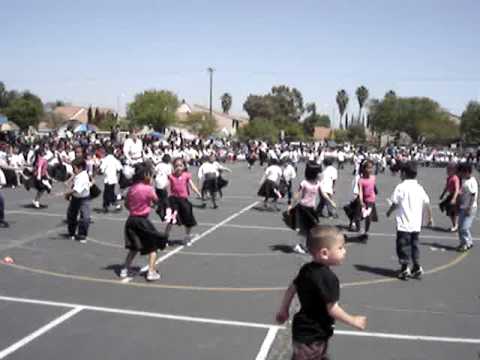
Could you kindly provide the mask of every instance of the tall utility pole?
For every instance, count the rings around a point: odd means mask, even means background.
[[[209,72],[210,78],[210,102],[209,107],[210,117],[212,117],[212,98],[213,80],[213,72],[216,70],[211,67],[207,68],[207,70]]]

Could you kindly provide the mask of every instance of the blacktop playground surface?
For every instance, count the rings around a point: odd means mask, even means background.
[[[94,211],[88,242],[83,244],[67,239],[64,221],[67,203],[62,197],[63,185],[57,183],[52,194],[42,200],[48,206],[40,211],[30,206],[33,194],[21,189],[3,189],[10,229],[0,229],[0,259],[10,256],[14,264],[0,263],[0,359],[209,359],[270,359],[290,359],[290,323],[280,326],[274,323],[274,316],[285,288],[309,257],[290,252],[290,247],[300,238],[283,224],[280,212],[262,210],[260,199],[255,196],[263,170],[257,164],[251,172],[244,163],[228,164],[233,170],[218,209],[194,209],[199,226],[194,230],[200,235],[191,247],[171,246],[159,255],[158,266],[162,280],[148,284],[142,276],[122,280],[116,275],[125,257],[123,230],[126,212],[103,214]],[[421,260],[426,272],[421,280],[400,281],[395,278],[398,265],[395,253],[394,219],[386,219],[387,199],[400,179],[387,173],[378,177],[379,198],[377,202],[379,222],[372,225],[368,244],[356,242],[355,234],[348,233],[347,259],[344,265],[334,268],[342,284],[340,304],[349,312],[368,316],[368,329],[361,333],[339,323],[330,345],[332,359],[409,359],[480,359],[480,243],[467,253],[456,253],[455,248],[458,244],[456,234],[444,231],[451,224],[436,206],[445,181],[445,169],[422,169],[418,178],[431,196],[435,225],[434,229],[424,229],[421,234]],[[352,168],[348,166],[340,172],[335,199],[341,208],[351,199]],[[340,218],[321,222],[345,226],[347,221],[342,211]],[[150,217],[161,230],[164,226],[153,211]],[[476,220],[472,228],[474,236],[480,236],[480,224]],[[182,239],[183,228],[172,233],[172,239]],[[139,267],[144,267],[147,259],[139,257],[134,262]],[[92,203],[92,208],[100,208],[100,198]],[[193,199],[194,206],[200,204],[199,199]],[[300,168],[297,183],[303,175]]]

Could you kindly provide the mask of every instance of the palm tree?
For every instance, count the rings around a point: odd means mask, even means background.
[[[364,125],[363,121],[361,119],[361,115],[363,107],[365,103],[369,96],[369,92],[367,88],[365,86],[361,86],[357,88],[356,93],[357,98],[359,105],[359,114],[358,121],[363,125]]]
[[[343,89],[337,92],[336,100],[338,107],[340,115],[340,128],[343,128],[342,119],[348,104],[349,98],[347,92]]]
[[[221,105],[224,113],[228,114],[229,111],[232,105],[232,96],[228,93],[224,93],[221,97]]]

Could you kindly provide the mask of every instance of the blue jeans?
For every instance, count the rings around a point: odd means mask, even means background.
[[[460,242],[460,246],[465,246],[463,245],[469,246],[473,245],[472,236],[470,230],[471,226],[476,214],[477,209],[473,208],[468,216],[464,209],[460,209],[459,213],[458,224],[458,233]]]

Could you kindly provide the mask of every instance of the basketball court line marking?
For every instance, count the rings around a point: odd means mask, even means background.
[[[208,235],[223,225],[234,219],[258,204],[258,201],[256,201],[251,204],[238,211],[222,221],[202,233],[191,241],[191,245]],[[183,245],[171,251],[160,257],[155,261],[155,266],[162,262],[179,252],[186,247]],[[140,272],[145,272],[148,270],[148,266],[146,265],[142,267]],[[132,278],[128,277],[121,282],[128,282],[132,280]]]
[[[222,227],[237,228],[241,229],[264,230],[281,231],[286,232],[290,232],[294,233],[293,230],[286,227],[276,227],[266,226],[252,225],[230,224],[223,224]],[[30,212],[18,210],[12,210],[5,213],[10,214],[38,215],[44,216],[55,217],[65,217],[65,214],[50,213],[42,212]],[[458,237],[454,236],[428,235],[428,234],[421,233],[421,238],[442,239],[451,239],[458,240]],[[95,220],[99,220],[126,221],[127,218],[101,217],[91,217]],[[369,232],[369,236],[384,236],[388,237],[395,236],[395,231],[389,234],[387,233],[379,233]],[[198,223],[199,226],[215,226],[215,223]],[[344,233],[348,235],[360,235],[356,232],[351,232],[345,231]],[[480,241],[480,237],[471,237],[475,241]],[[153,223],[162,223],[161,221],[157,220],[152,220]]]
[[[277,333],[279,329],[278,327],[274,327],[272,326],[268,331],[266,336],[261,346],[260,350],[255,359],[256,360],[265,360],[267,357],[271,347],[276,337]]]
[[[131,282],[125,283],[117,280],[109,279],[105,279],[86,276],[60,273],[41,269],[33,268],[16,264],[7,264],[0,262],[1,265],[34,273],[44,275],[60,278],[79,280],[84,281],[117,285],[124,286],[131,286],[145,288],[156,288],[182,290],[219,292],[264,292],[283,291],[287,288],[285,286],[271,287],[213,287],[205,286],[183,285],[148,283],[141,283]],[[371,285],[398,282],[402,281],[393,276],[387,278],[359,281],[341,284],[341,288],[353,287],[365,285]],[[425,271],[424,275],[436,273],[454,266],[462,261],[470,253],[466,252],[461,254],[448,263],[432,269]]]
[[[70,318],[74,316],[85,308],[81,306],[74,306],[73,309],[43,326],[29,335],[9,346],[0,352],[0,359],[3,359],[17,350],[23,347],[29,343],[47,332]]]
[[[287,327],[279,325],[218,319],[195,317],[143,311],[116,308],[93,306],[82,304],[77,304],[16,297],[0,296],[0,300],[12,302],[58,307],[72,308],[75,312],[72,311],[70,317],[83,310],[87,310],[101,312],[152,318],[156,318],[174,320],[189,322],[213,324],[242,327],[268,329],[267,335],[262,345],[262,348],[267,346],[273,336],[278,331]],[[471,344],[480,344],[480,339],[476,338],[466,338],[444,337],[431,336],[380,332],[367,332],[340,330],[335,330],[335,334],[340,335],[405,340],[435,342],[441,342]],[[70,312],[62,316],[66,317]]]

